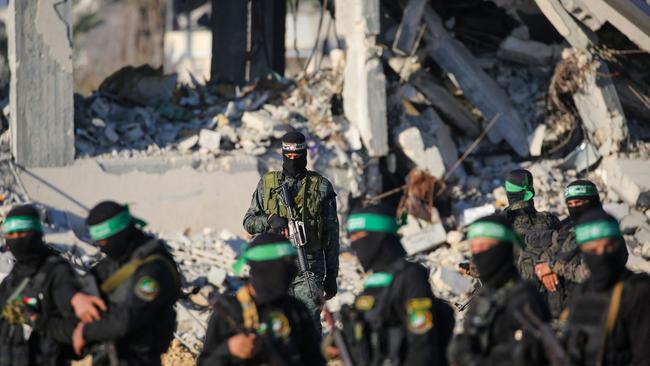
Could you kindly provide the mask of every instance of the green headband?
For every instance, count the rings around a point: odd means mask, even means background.
[[[564,194],[565,200],[567,200],[575,197],[588,196],[598,196],[598,192],[595,186],[588,185],[572,185],[574,186],[569,186],[565,189]]]
[[[524,185],[520,186],[510,182],[506,180],[505,183],[505,188],[506,192],[513,193],[518,193],[523,191],[524,192],[524,196],[523,201],[527,201],[533,198],[534,197],[534,193],[532,189],[532,186],[528,184],[527,179],[524,181]]]
[[[3,224],[3,230],[4,234],[8,234],[16,232],[20,232],[33,231],[42,233],[43,231],[42,225],[40,219],[38,218],[27,216],[13,216],[6,219]]]
[[[243,267],[248,261],[269,261],[296,255],[296,249],[287,241],[281,242],[265,244],[249,248],[247,246],[243,246],[242,253],[233,266],[233,271],[236,275],[240,274]]]
[[[127,205],[125,205],[123,211],[112,217],[98,224],[89,226],[89,231],[91,238],[95,241],[106,239],[118,233],[126,228],[132,222],[141,227],[147,226],[146,222],[132,216]]]
[[[594,240],[606,238],[617,238],[622,236],[618,224],[609,220],[600,220],[598,221],[575,225],[576,244],[581,245]]]
[[[484,222],[477,222],[470,225],[467,237],[468,239],[479,238],[492,238],[504,242],[515,243],[524,250],[526,246],[519,236],[512,230],[500,224],[482,221]]]
[[[398,227],[397,220],[393,217],[385,215],[366,213],[351,214],[347,221],[347,231],[351,233],[352,232],[362,231],[381,232],[396,234]]]

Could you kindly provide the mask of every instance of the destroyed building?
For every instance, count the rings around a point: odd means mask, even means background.
[[[318,57],[296,77],[272,75],[241,86],[207,83],[198,77],[179,83],[178,75],[153,66],[136,64],[116,70],[88,95],[75,94],[68,106],[76,160],[72,167],[58,171],[13,164],[10,157],[3,160],[3,214],[11,204],[31,200],[44,204],[51,232],[48,240],[65,248],[80,248],[80,261],[93,260],[91,248],[83,245],[88,239],[79,218],[96,195],[66,190],[69,175],[87,172],[82,166],[92,166],[92,176],[149,185],[157,184],[178,194],[138,200],[139,191],[128,197],[145,216],[161,209],[167,200],[179,208],[180,216],[196,208],[178,204],[198,190],[213,193],[201,180],[216,184],[223,178],[234,188],[226,193],[247,205],[251,190],[232,177],[239,173],[254,184],[262,173],[281,166],[279,137],[290,127],[307,134],[311,167],[331,179],[336,190],[340,218],[355,204],[380,197],[404,210],[410,219],[400,231],[409,256],[428,267],[435,295],[456,304],[464,304],[476,283],[457,272],[457,264],[469,256],[464,226],[507,205],[502,181],[509,170],[524,167],[535,175],[537,208],[567,216],[561,192],[573,179],[587,178],[597,183],[606,210],[619,219],[630,250],[629,268],[650,273],[650,7],[642,1],[586,1],[540,0],[385,1],[341,0],[332,3],[335,12],[321,32],[336,32],[337,43],[317,44]],[[193,353],[200,347],[207,319],[206,303],[212,290],[226,291],[237,282],[230,268],[244,239],[237,218],[227,228],[206,222],[204,227],[175,227],[164,235],[182,267],[185,289],[200,289],[189,300],[178,303],[178,340]],[[341,255],[340,292],[331,307],[351,301],[362,285],[361,270],[353,254],[346,250]],[[16,137],[3,123],[2,150],[5,155]],[[8,121],[19,106],[8,107],[7,94],[1,104]],[[153,218],[152,229],[163,232],[167,222]],[[116,192],[99,185],[92,188],[108,196]],[[9,269],[5,256],[0,257],[0,273]],[[64,192],[53,199],[50,185]],[[167,184],[191,176],[187,184]]]

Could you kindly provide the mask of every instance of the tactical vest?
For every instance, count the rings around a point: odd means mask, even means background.
[[[351,356],[357,365],[388,366],[401,364],[400,351],[406,335],[403,324],[386,325],[389,318],[387,310],[394,278],[406,268],[405,262],[400,260],[386,271],[393,275],[393,279],[386,283],[375,286],[382,289],[374,296],[368,295],[366,291],[356,298],[354,308],[347,307],[341,310],[346,319],[343,330],[350,349]]]
[[[6,304],[6,299],[1,299],[0,305],[3,306],[3,317],[0,329],[0,366],[26,366],[35,363],[41,365],[54,365],[59,361],[60,346],[54,341],[39,333],[44,331],[41,327],[50,315],[48,310],[53,304],[47,302],[44,295],[45,285],[49,277],[51,269],[65,260],[53,254],[45,260],[21,292],[19,296],[20,306],[16,307],[17,304],[13,304],[14,309],[10,311],[11,304]],[[35,323],[27,320],[30,318],[29,314],[35,314],[37,319]],[[22,319],[7,319],[7,317],[19,317]],[[12,280],[8,276],[5,281]],[[47,300],[52,300],[48,296]]]
[[[315,172],[308,171],[305,177],[301,180],[298,194],[293,198],[294,216],[297,220],[302,220],[304,223],[307,241],[305,248],[306,252],[311,253],[327,248],[325,217],[323,217],[322,201],[323,197],[319,189],[323,183],[324,178]],[[267,216],[274,214],[284,218],[288,218],[287,208],[282,204],[278,190],[282,183],[282,177],[281,172],[275,171],[266,173],[263,177],[263,207],[264,211]]]
[[[474,301],[471,313],[467,315],[465,322],[466,333],[478,341],[481,354],[491,354],[492,359],[503,357],[503,362],[510,361],[509,349],[495,349],[495,346],[502,340],[493,339],[492,329],[496,318],[501,312],[505,310],[507,303],[513,294],[524,291],[524,281],[510,281],[500,288],[495,293],[488,295],[478,296]]]
[[[585,292],[575,296],[568,318],[567,343],[568,353],[572,360],[578,364],[591,365],[628,365],[632,358],[630,352],[607,352],[608,340],[612,335],[616,322],[623,289],[623,282],[618,282],[611,291],[597,292]]]

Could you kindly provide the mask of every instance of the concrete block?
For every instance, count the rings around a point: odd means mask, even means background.
[[[624,202],[631,206],[636,205],[638,198],[642,192],[650,191],[650,161],[638,159],[628,159],[612,157],[605,157],[602,161],[599,167],[596,171],[610,190],[612,190],[621,197]]]
[[[499,58],[510,61],[527,65],[540,66],[546,66],[551,63],[554,54],[553,47],[540,42],[529,40],[522,40],[513,36],[508,36],[500,45],[499,49],[497,54]]]
[[[473,283],[471,278],[466,276],[461,275],[458,271],[452,270],[445,267],[438,267],[432,278],[433,285],[436,289],[450,292],[456,295],[459,295],[471,292],[473,288]]]
[[[442,178],[445,172],[445,165],[439,150],[434,144],[435,142],[429,137],[422,135],[421,131],[416,127],[410,127],[399,133],[398,138],[398,142],[404,154],[420,168],[427,171],[437,178]]]
[[[227,275],[227,271],[222,268],[216,267],[212,267],[209,271],[207,275],[207,278],[208,282],[215,286],[221,286],[226,279]]]
[[[462,226],[468,225],[480,218],[493,214],[495,211],[495,207],[490,204],[486,204],[486,205],[475,207],[468,208],[463,210],[461,215],[460,224]]]
[[[206,129],[202,129],[199,134],[199,138],[198,143],[202,148],[205,148],[212,152],[216,153],[220,151],[221,134],[215,131]]]
[[[72,56],[72,0],[44,0],[40,1],[9,1],[8,53],[11,70],[10,98],[11,114],[12,153],[18,164],[30,167],[39,166],[58,166],[70,164],[74,159],[75,148],[74,141],[73,75]]]
[[[532,134],[528,137],[529,147],[529,152],[532,157],[536,157],[541,156],[543,143],[546,132],[546,125],[540,123],[536,128]]]
[[[603,203],[603,209],[608,213],[616,218],[619,222],[626,216],[630,213],[630,208],[628,204],[622,203]]]
[[[435,143],[437,148],[438,148],[444,162],[446,170],[449,170],[456,162],[459,158],[458,148],[452,136],[451,130],[441,119],[433,109],[427,109],[422,115],[424,122],[429,124],[431,130],[435,137]],[[466,173],[463,166],[459,165],[454,172],[454,176],[460,179],[466,176]]]
[[[444,228],[440,222],[433,224],[428,224],[421,229],[423,230],[402,238],[402,244],[408,255],[411,255],[433,249],[446,241],[446,233]]]
[[[620,229],[623,234],[634,234],[637,228],[638,228],[646,223],[647,219],[645,215],[637,211],[632,211],[630,214],[622,218],[620,222]]]
[[[599,162],[601,156],[594,146],[590,142],[583,141],[579,146],[565,157],[559,167],[566,170],[571,169],[581,172],[593,166]]]
[[[187,152],[191,150],[197,144],[199,140],[199,136],[197,135],[193,135],[184,139],[178,143],[177,147],[179,151],[183,152]]]
[[[273,119],[268,112],[264,111],[248,112],[248,111],[243,113],[242,119],[241,119],[244,125],[259,132],[269,133],[269,131],[273,131],[274,127],[280,123],[280,122]]]

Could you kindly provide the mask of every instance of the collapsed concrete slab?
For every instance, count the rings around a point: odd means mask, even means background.
[[[462,104],[455,98],[451,94],[447,89],[437,84],[431,75],[423,71],[417,71],[409,81],[417,89],[425,96],[429,103],[460,131],[471,138],[476,138],[480,133],[480,127],[478,123]]]
[[[242,218],[248,207],[249,199],[260,177],[255,164],[247,166],[245,170],[231,169],[200,172],[189,166],[173,166],[156,174],[134,170],[126,171],[119,175],[108,173],[94,160],[79,159],[72,166],[60,168],[34,168],[19,173],[32,200],[70,212],[81,217],[85,217],[89,208],[103,200],[110,199],[129,204],[135,215],[147,221],[152,229],[161,232],[179,232],[188,229],[195,231],[201,230],[205,227],[223,228],[235,232],[242,232]],[[132,166],[135,159],[125,159],[122,164]],[[120,159],[111,159],[116,170]],[[160,166],[159,158],[154,165]]]
[[[527,156],[529,151],[527,140],[528,134],[527,127],[518,115],[504,90],[491,78],[484,72],[468,49],[461,43],[453,38],[445,29],[441,18],[428,6],[424,14],[424,20],[427,26],[427,31],[425,39],[429,45],[429,52],[432,58],[447,72],[453,74],[466,98],[481,111],[486,120],[490,120],[499,114],[494,130],[500,134],[520,157]]]
[[[425,0],[411,0],[407,3],[402,16],[402,20],[397,30],[393,44],[393,50],[402,55],[410,55],[417,43],[419,36],[419,30],[420,24],[427,1]]]

